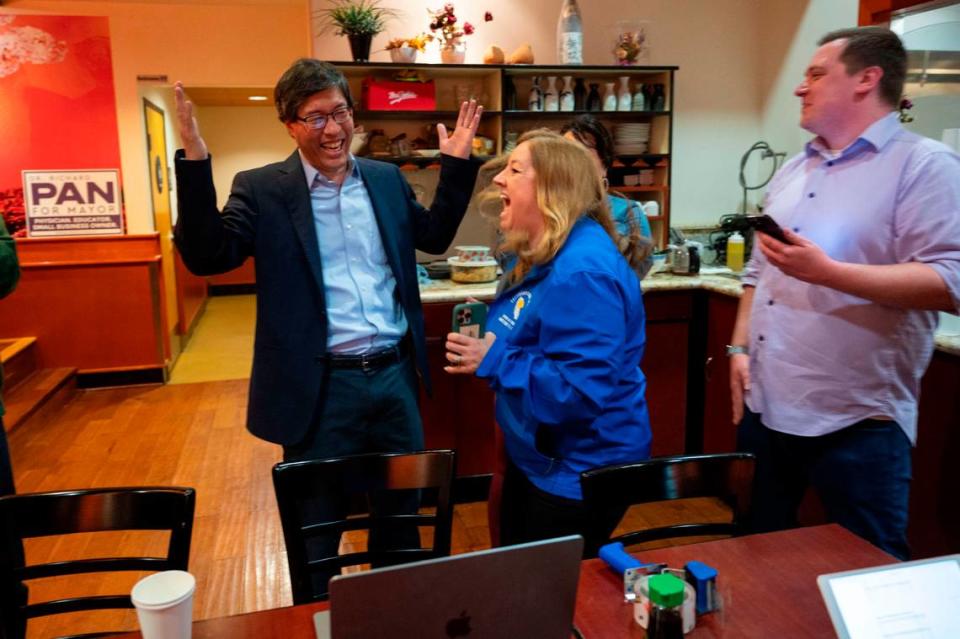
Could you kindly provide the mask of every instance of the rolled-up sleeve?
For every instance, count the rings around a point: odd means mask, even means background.
[[[928,265],[936,271],[945,282],[952,299],[955,312],[960,313],[960,156],[945,149],[928,151],[910,166],[903,176],[895,211],[895,255],[898,263],[919,262]]]

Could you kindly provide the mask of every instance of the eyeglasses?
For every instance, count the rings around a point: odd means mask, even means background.
[[[311,114],[304,117],[297,117],[296,119],[304,123],[310,128],[314,130],[323,130],[326,126],[329,118],[338,124],[343,124],[352,117],[352,109],[348,107],[341,107],[328,114]]]

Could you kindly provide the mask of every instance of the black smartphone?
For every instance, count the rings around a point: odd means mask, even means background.
[[[485,323],[487,314],[487,307],[484,303],[478,302],[456,304],[453,309],[452,316],[452,331],[477,338],[482,338],[484,334]]]
[[[782,229],[773,218],[766,214],[756,215],[745,216],[746,223],[750,228],[764,233],[785,244],[793,244],[787,238]]]

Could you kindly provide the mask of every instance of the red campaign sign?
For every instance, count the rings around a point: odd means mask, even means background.
[[[11,233],[25,235],[25,219],[22,171],[40,171],[110,169],[120,166],[120,151],[107,17],[27,15],[5,13],[0,16],[0,166],[0,211]]]

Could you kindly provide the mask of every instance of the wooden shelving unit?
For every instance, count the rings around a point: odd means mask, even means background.
[[[663,110],[624,111],[590,111],[614,133],[619,124],[638,122],[651,124],[648,154],[618,156],[608,176],[612,189],[634,199],[658,202],[661,215],[649,217],[656,242],[661,248],[666,245],[669,232],[673,133],[673,110],[675,66],[611,66],[467,65],[368,63],[335,62],[344,71],[355,97],[360,98],[363,79],[368,77],[389,80],[399,71],[416,71],[423,80],[434,80],[437,109],[432,111],[384,110],[355,110],[355,121],[369,130],[382,128],[390,138],[405,132],[410,140],[427,136],[437,122],[453,123],[457,115],[458,98],[467,95],[478,98],[486,108],[478,133],[495,141],[496,153],[503,151],[507,134],[542,126],[558,129],[567,121],[586,111],[529,111],[524,108],[534,78],[556,77],[557,90],[563,87],[563,77],[583,78],[586,85],[597,84],[601,87],[613,81],[619,89],[619,77],[628,76],[632,92],[640,84],[663,84]],[[432,169],[440,166],[436,158],[411,155],[399,157],[381,156],[376,159],[397,163],[406,170]],[[640,171],[652,171],[653,185],[626,185],[624,181],[640,180]],[[509,83],[514,86],[515,104],[505,104]],[[648,173],[643,181],[651,180]]]

